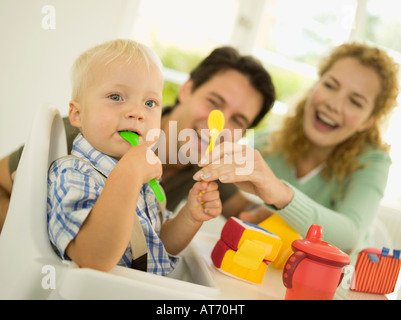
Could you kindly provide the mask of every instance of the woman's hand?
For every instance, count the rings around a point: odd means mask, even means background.
[[[201,159],[199,164],[204,167],[194,175],[194,179],[198,181],[202,180],[207,181],[219,180],[223,183],[234,183],[243,191],[257,195],[266,203],[274,206],[280,209],[286,206],[291,200],[293,196],[293,190],[286,185],[275,176],[258,151],[247,145],[243,145],[227,142],[215,147],[206,157]]]

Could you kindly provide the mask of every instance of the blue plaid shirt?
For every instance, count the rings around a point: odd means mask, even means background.
[[[48,229],[51,242],[55,245],[62,258],[70,260],[65,251],[70,241],[74,239],[98,198],[105,184],[105,180],[99,173],[107,177],[118,161],[104,154],[93,148],[80,133],[73,142],[73,149],[71,153],[74,157],[66,157],[55,161],[50,167],[48,177],[48,190],[47,207]],[[140,222],[145,235],[148,251],[147,271],[156,274],[165,275],[172,271],[178,259],[167,253],[159,237],[160,231],[162,225],[160,207],[150,186],[147,182],[141,188],[136,210]],[[131,247],[129,243],[118,265],[131,267],[132,256]],[[164,219],[168,219],[172,213],[167,210]],[[75,157],[84,159],[83,161]]]

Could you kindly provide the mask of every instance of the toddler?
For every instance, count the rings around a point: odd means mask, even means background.
[[[163,81],[161,62],[154,52],[144,45],[131,40],[118,39],[97,46],[80,55],[72,67],[72,99],[69,105],[69,118],[72,125],[80,129],[80,133],[74,141],[71,155],[57,160],[50,166],[48,180],[48,227],[50,239],[63,259],[74,260],[79,266],[108,271],[116,264],[148,271],[156,274],[165,275],[172,271],[177,260],[176,255],[187,246],[204,221],[217,216],[221,213],[221,204],[216,183],[197,182],[189,192],[187,202],[173,219],[170,211],[163,212],[148,182],[152,179],[160,179],[162,172],[161,162],[149,147],[156,141],[146,141],[147,133],[155,129],[160,129]],[[139,267],[129,239],[137,239],[132,234],[139,222],[145,236],[147,251],[144,268]],[[133,147],[119,135],[121,131],[137,132],[140,145]]]

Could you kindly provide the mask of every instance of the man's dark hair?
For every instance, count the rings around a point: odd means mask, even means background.
[[[254,88],[263,95],[263,102],[261,110],[249,127],[255,127],[271,109],[275,100],[275,90],[270,76],[261,63],[252,56],[243,56],[234,48],[228,46],[224,46],[216,49],[207,57],[190,73],[190,77],[193,82],[192,91],[194,91],[209,80],[215,75],[221,72],[229,70],[235,70],[247,77]]]

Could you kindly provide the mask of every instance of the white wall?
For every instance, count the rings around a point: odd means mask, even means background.
[[[0,5],[0,41],[1,45],[0,56],[0,158],[12,151],[25,141],[29,133],[33,116],[37,108],[45,103],[54,103],[63,115],[67,114],[71,88],[69,80],[69,71],[74,60],[81,52],[94,45],[113,38],[128,36],[130,29],[130,24],[135,15],[135,11],[138,1],[122,0],[23,0],[1,0]],[[49,15],[42,12],[42,8],[47,5],[54,6],[56,28],[47,30],[42,27],[42,20],[48,22]]]

